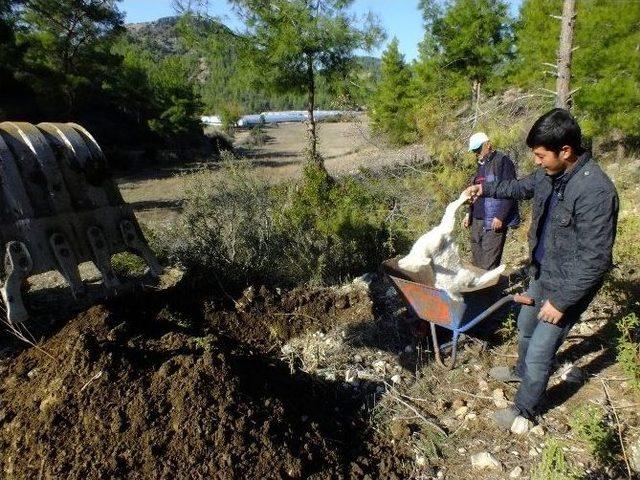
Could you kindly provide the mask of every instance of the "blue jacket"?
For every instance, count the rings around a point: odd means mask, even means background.
[[[505,227],[517,227],[520,223],[521,219],[519,214],[518,203],[516,200],[506,199],[484,198],[484,215],[483,222],[485,230],[492,230],[491,225],[494,218],[500,219]],[[516,179],[515,167],[509,156],[499,151],[494,150],[486,157],[484,167],[485,172],[483,182],[496,182],[512,180]],[[478,174],[474,179],[473,183],[476,183]]]

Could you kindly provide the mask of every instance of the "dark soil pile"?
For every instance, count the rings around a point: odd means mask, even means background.
[[[239,302],[238,310],[221,310],[215,302],[195,301],[186,293],[140,297],[95,307],[67,321],[55,332],[50,332],[40,348],[15,349],[0,364],[0,477],[8,479],[39,478],[150,478],[322,478],[403,478],[405,459],[369,431],[361,401],[337,382],[327,382],[291,371],[268,351],[291,335],[330,322],[350,322],[372,310],[369,301],[358,294],[321,290],[314,292],[299,291],[281,296],[263,290]]]

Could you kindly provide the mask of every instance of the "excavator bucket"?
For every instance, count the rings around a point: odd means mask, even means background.
[[[79,272],[79,264],[89,261],[94,263],[102,278],[102,285],[107,295],[113,295],[119,291],[121,284],[111,265],[111,256],[126,251],[139,255],[148,265],[150,274],[157,277],[163,273],[163,269],[148,246],[132,210],[124,201],[116,185],[108,173],[106,160],[100,147],[88,131],[75,123],[42,123],[35,125],[29,123],[5,122],[0,124],[0,245],[5,264],[0,269],[1,291],[8,321],[12,323],[23,322],[29,317],[20,288],[29,276],[56,270],[64,277],[75,299],[86,296],[86,286]]]

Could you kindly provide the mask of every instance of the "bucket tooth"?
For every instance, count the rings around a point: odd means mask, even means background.
[[[7,310],[7,318],[10,323],[20,323],[26,321],[29,316],[23,301],[21,289],[22,282],[27,278],[33,267],[33,261],[26,246],[22,242],[16,241],[11,241],[7,243],[5,255],[5,269],[7,276],[5,281],[0,291]]]
[[[147,244],[140,236],[132,221],[128,220],[124,220],[120,222],[120,228],[125,244],[130,249],[135,253],[141,256],[145,261],[154,275],[159,276],[163,273],[163,269]]]
[[[78,264],[74,253],[65,237],[60,233],[55,233],[50,236],[50,244],[52,248],[61,273],[71,288],[73,296],[77,299],[83,297],[86,292],[85,286],[82,281],[78,268]]]
[[[108,291],[112,291],[116,290],[120,283],[111,265],[111,255],[103,230],[97,226],[92,226],[87,230],[87,234],[91,248],[93,253],[94,263],[102,275],[103,284]]]

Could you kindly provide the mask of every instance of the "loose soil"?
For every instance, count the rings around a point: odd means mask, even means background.
[[[3,478],[89,478],[365,478],[400,478],[406,470],[404,455],[368,427],[363,400],[340,382],[329,382],[295,371],[279,360],[276,347],[289,337],[308,330],[371,321],[371,303],[363,290],[339,291],[332,289],[298,290],[281,295],[260,288],[241,297],[233,308],[225,308],[221,300],[196,299],[186,290],[125,299],[94,307],[70,320],[62,319],[48,327],[47,338],[36,348],[26,348],[9,341],[0,364],[0,464]]]

